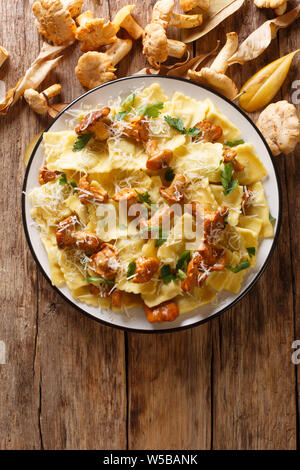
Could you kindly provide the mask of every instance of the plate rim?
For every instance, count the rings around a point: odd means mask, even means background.
[[[196,327],[220,316],[228,310],[232,308],[247,295],[257,283],[266,269],[273,255],[279,237],[282,221],[282,188],[278,169],[275,162],[275,159],[263,135],[256,125],[246,113],[233,102],[216,91],[200,84],[181,77],[174,77],[166,75],[152,75],[142,74],[123,77],[105,83],[85,92],[70,103],[54,118],[42,133],[35,145],[26,166],[22,188],[21,204],[22,212],[22,223],[27,243],[34,260],[43,275],[53,289],[70,305],[78,311],[93,320],[102,324],[125,332],[129,332],[147,334],[157,334],[177,332]],[[60,117],[72,106],[86,96],[113,83],[134,79],[145,78],[151,78],[154,80],[157,78],[163,78],[172,80],[176,80],[193,85],[206,90],[214,94],[223,100],[228,103],[247,119],[261,139],[269,155],[275,174],[278,190],[278,218],[275,232],[271,248],[267,257],[262,267],[247,287],[229,304],[217,312],[208,317],[191,324],[167,329],[158,329],[148,330],[118,325],[96,317],[77,305],[70,299],[64,295],[58,287],[53,285],[50,278],[44,270],[32,245],[26,219],[26,190],[27,182],[33,160],[42,140],[44,132],[47,132]]]

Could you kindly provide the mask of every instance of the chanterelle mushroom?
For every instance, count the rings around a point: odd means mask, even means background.
[[[174,4],[174,0],[159,0],[155,5],[153,9],[151,22],[146,26],[143,37],[143,53],[147,58],[151,66],[158,69],[161,63],[166,61],[169,56],[179,58],[183,56],[186,50],[187,46],[180,41],[168,39],[166,32],[168,25],[183,28],[192,28],[202,24],[202,15],[186,15],[178,14],[173,12]]]
[[[180,0],[180,5],[184,12],[185,11],[186,12],[191,10],[197,7],[199,7],[203,10],[207,11],[210,5],[210,0]]]
[[[168,188],[162,186],[159,191],[160,191],[161,196],[165,198],[168,202],[173,203],[179,202],[179,201],[183,200],[184,196],[183,192],[182,192],[186,183],[186,179],[184,175],[182,174],[177,174],[174,178],[171,184]]]
[[[103,18],[95,18],[94,13],[90,11],[86,11],[77,17],[76,21],[79,26],[76,33],[76,39],[82,42],[81,50],[85,52],[89,51],[93,51],[98,49],[102,46],[111,44],[117,40],[116,31],[112,23]]]
[[[102,141],[107,139],[109,136],[107,125],[105,121],[110,112],[110,107],[104,107],[99,110],[88,113],[79,124],[75,127],[75,131],[78,135],[85,134],[94,134],[97,139]]]
[[[255,5],[260,8],[270,8],[275,9],[275,13],[278,15],[282,15],[286,12],[287,6],[287,0],[254,0]]]
[[[69,11],[73,19],[75,17],[80,13],[83,2],[83,0],[61,0],[63,5],[65,9]]]
[[[293,151],[300,140],[300,120],[294,105],[284,100],[271,104],[265,108],[260,115],[257,122],[258,127],[264,136],[272,152],[275,156],[281,153],[288,154]]]
[[[103,83],[116,79],[115,70],[115,65],[125,57],[132,48],[132,40],[128,39],[123,39],[117,38],[116,42],[113,44],[103,53],[93,51],[85,53],[81,56],[75,69],[75,73],[80,83],[87,88],[91,89]]]
[[[34,3],[32,7],[33,13],[37,20],[36,25],[40,34],[55,45],[68,45],[75,41],[76,25],[70,13],[64,6],[60,0],[41,0]]]
[[[25,90],[24,94],[24,98],[29,105],[36,113],[41,115],[46,114],[48,109],[49,99],[59,94],[62,88],[60,84],[55,84],[40,93],[33,89],[29,89]]]
[[[8,51],[4,48],[5,47],[0,46],[0,68],[8,57],[9,55]]]
[[[199,70],[201,71],[195,71],[191,69],[187,72],[190,79],[214,89],[232,101],[237,96],[238,90],[233,80],[226,75],[226,73],[228,66],[228,61],[230,58],[236,51],[238,47],[238,37],[236,32],[226,33],[227,40],[224,47],[223,47],[210,67],[204,67]]]
[[[117,13],[112,21],[117,33],[119,31],[120,27],[124,28],[130,35],[134,39],[140,38],[143,34],[143,30],[136,21],[132,18],[131,13],[135,6],[136,5],[127,5],[120,9]]]
[[[56,233],[56,237],[58,248],[62,249],[68,246],[75,246],[79,249],[81,249],[90,254],[98,250],[100,246],[100,241],[98,237],[94,234],[90,232],[80,231],[76,231],[76,226],[79,222],[76,216],[71,216],[59,223]]]

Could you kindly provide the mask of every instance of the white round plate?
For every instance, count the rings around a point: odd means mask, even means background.
[[[254,285],[266,267],[269,261],[278,237],[281,218],[281,191],[278,177],[270,150],[260,132],[246,114],[235,105],[217,93],[184,79],[162,76],[133,76],[107,83],[86,93],[75,100],[53,120],[47,130],[58,131],[69,129],[72,109],[83,108],[100,104],[106,105],[108,101],[119,96],[125,97],[135,89],[148,86],[157,82],[170,98],[175,91],[179,91],[199,101],[208,98],[234,123],[238,126],[242,133],[242,138],[255,146],[256,151],[267,170],[268,176],[263,182],[265,193],[270,209],[270,213],[276,218],[274,239],[263,239],[258,250],[256,267],[251,269],[245,280],[240,293],[236,295],[228,292],[223,292],[218,295],[218,304],[207,304],[179,317],[173,322],[168,322],[160,324],[150,324],[146,319],[143,309],[132,309],[127,313],[118,313],[86,305],[74,299],[67,287],[58,288],[53,287],[65,300],[85,314],[108,325],[140,332],[152,332],[173,331],[197,325],[223,312],[231,307],[244,297]],[[39,231],[30,215],[30,203],[26,195],[38,184],[38,172],[44,161],[41,136],[33,151],[26,170],[24,181],[22,199],[23,222],[26,236],[31,252],[46,278],[51,283],[48,259],[40,239]]]

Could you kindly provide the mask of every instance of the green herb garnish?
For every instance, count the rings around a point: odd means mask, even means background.
[[[246,142],[242,139],[238,139],[240,140],[228,141],[227,141],[223,144],[226,146],[230,147],[234,147],[238,145],[244,144]]]
[[[256,253],[256,248],[254,247],[247,247],[248,255],[249,253],[250,259],[253,255],[254,257]]]
[[[175,173],[173,169],[174,168],[169,167],[166,171],[164,175],[164,176],[166,180],[166,181],[170,182],[174,179],[175,175]]]
[[[250,263],[249,260],[244,260],[246,261],[243,261],[239,264],[238,265],[233,267],[233,266],[228,265],[225,267],[234,273],[237,273],[241,271],[250,267]]]
[[[228,162],[230,163],[225,164],[223,169],[221,173],[221,181],[224,189],[223,192],[225,196],[226,196],[233,192],[238,186],[238,180],[236,179],[232,180],[233,173],[233,169],[232,162]]]
[[[176,276],[173,272],[172,274],[171,266],[168,264],[162,266],[160,272],[161,272],[161,276],[164,283],[170,283],[172,280],[176,280]]]
[[[191,258],[191,252],[188,250],[187,250],[183,252],[178,259],[176,266],[176,270],[186,270]]]
[[[64,185],[68,183],[67,180],[66,174],[64,173],[62,173],[60,179],[59,178],[59,183],[60,185]]]
[[[184,126],[183,121],[179,118],[172,118],[171,116],[167,115],[165,116],[164,117],[165,121],[172,127],[182,134],[194,136],[197,136],[201,131],[198,127],[194,127],[187,129]]]
[[[92,283],[97,282],[103,283],[111,285],[113,285],[115,284],[114,281],[108,280],[104,278],[100,277],[87,277],[86,280],[88,283]]]
[[[121,104],[121,108],[127,109],[126,108],[129,106],[133,107],[135,100],[135,93],[132,93],[128,95]]]
[[[132,107],[129,107],[125,110],[117,113],[115,117],[116,120],[123,120],[129,113],[132,109]]]
[[[269,219],[271,223],[276,221],[276,217],[275,219],[271,214],[270,212],[269,214]]]
[[[159,102],[152,105],[142,105],[137,109],[138,115],[144,115],[142,116],[157,118],[164,105],[164,103],[163,102]]]
[[[72,151],[75,152],[82,150],[87,144],[94,135],[95,134],[82,134],[80,135],[79,135],[73,145]]]
[[[186,273],[180,269],[177,271],[177,275],[180,280],[185,280],[186,278]]]
[[[213,173],[219,170],[223,162],[223,160],[220,160],[219,163],[218,167],[215,168],[210,170],[206,171],[206,175],[207,174]]]
[[[78,187],[77,186],[76,180],[75,182],[74,180],[70,182],[70,185],[74,188]]]
[[[129,262],[127,270],[127,279],[134,275],[136,272],[136,265],[135,261],[130,261],[132,262]]]
[[[145,203],[149,205],[153,204],[152,203],[148,191],[147,191],[144,193],[143,194],[138,192],[137,190],[134,191],[137,193],[138,197],[140,203]]]
[[[159,227],[159,236],[155,243],[156,248],[157,247],[160,247],[167,239],[167,234],[164,234],[163,231],[162,227]]]

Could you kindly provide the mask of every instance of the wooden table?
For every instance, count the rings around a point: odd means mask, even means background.
[[[51,288],[37,267],[29,251],[22,228],[21,213],[21,189],[24,172],[23,153],[29,141],[48,124],[49,119],[39,117],[21,100],[0,122],[1,161],[0,221],[1,233],[1,302],[0,339],[6,343],[6,365],[0,365],[0,449],[293,449],[299,446],[299,370],[291,361],[293,340],[300,338],[299,294],[300,290],[299,251],[298,247],[300,202],[299,148],[294,155],[276,157],[283,192],[283,224],[278,244],[269,266],[256,286],[236,307],[202,326],[178,333],[151,335],[127,333],[104,326],[82,315],[62,300]],[[30,0],[0,1],[0,41],[11,53],[10,60],[0,69],[0,78],[12,87],[39,52],[42,41],[35,30]],[[238,31],[241,40],[273,13],[256,9],[251,0],[246,1],[243,8],[195,46],[197,51],[210,49],[218,37],[224,43],[225,32]],[[281,30],[267,51],[259,58],[243,67],[237,65],[232,68],[233,76],[239,85],[265,64],[300,47],[299,22],[286,30]],[[84,91],[73,72],[80,53],[77,44],[66,50],[64,62],[45,80],[45,86],[57,81],[63,84],[63,101],[69,102]],[[91,9],[98,15],[111,18],[128,0],[109,1],[85,0],[84,7]],[[130,75],[145,66],[145,60],[141,53],[141,43],[136,43],[129,61],[125,59],[119,67],[118,76]],[[288,79],[276,99],[291,99],[291,83],[299,77],[300,55],[295,58]],[[150,17],[153,0],[138,0],[134,15],[144,27]]]

